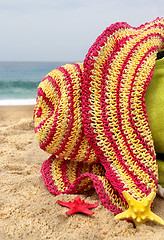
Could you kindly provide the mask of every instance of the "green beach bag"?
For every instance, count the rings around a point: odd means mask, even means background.
[[[145,101],[146,99],[146,105],[149,122],[154,142],[156,154],[157,154],[158,168],[159,177],[159,181],[158,181],[161,186],[164,187],[164,58],[156,60],[155,68],[151,82],[148,87],[146,94]],[[164,51],[160,53],[160,57],[164,55]]]

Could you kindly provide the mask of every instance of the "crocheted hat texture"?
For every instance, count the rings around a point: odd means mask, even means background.
[[[100,200],[105,207],[117,214],[127,209],[127,202],[122,193],[124,190],[129,192],[135,199],[141,200],[152,192],[156,192],[158,183],[158,170],[152,137],[149,126],[144,97],[148,86],[151,80],[153,73],[158,50],[163,48],[164,38],[164,19],[157,18],[156,20],[136,28],[132,27],[124,22],[114,24],[107,28],[97,39],[88,51],[84,63],[68,64],[57,69],[51,72],[43,79],[38,88],[38,92],[37,101],[34,112],[34,126],[35,134],[40,146],[43,150],[52,154],[50,158],[43,163],[41,170],[44,182],[50,192],[54,194],[82,192],[94,187],[98,195]]]
[[[49,153],[57,155],[59,158],[63,158],[72,160],[76,161],[86,161],[90,163],[97,161],[97,157],[94,151],[90,146],[87,139],[84,134],[82,120],[81,103],[82,99],[81,92],[81,87],[83,68],[83,64],[77,63],[75,64],[68,64],[62,67],[60,67],[49,73],[41,82],[38,87],[37,98],[37,102],[34,111],[34,124],[35,136],[39,143],[40,148]]]

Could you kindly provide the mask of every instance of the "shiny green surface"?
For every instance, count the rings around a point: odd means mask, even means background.
[[[158,178],[159,176],[158,182],[163,188],[164,186],[164,161],[160,160],[157,160],[158,166]]]
[[[146,106],[150,127],[155,145],[155,149],[157,153],[164,153],[164,59],[160,59],[162,60],[156,60],[155,68],[151,82],[148,87],[146,94],[145,101],[146,99]]]

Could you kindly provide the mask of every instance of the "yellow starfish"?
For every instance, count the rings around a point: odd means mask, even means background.
[[[115,216],[115,219],[121,219],[119,220],[125,219],[129,219],[133,220],[136,226],[137,226],[148,221],[153,221],[162,225],[164,225],[164,221],[159,217],[152,212],[150,208],[151,208],[151,204],[153,201],[156,195],[156,193],[155,192],[151,192],[148,196],[143,199],[144,200],[139,201],[133,198],[127,191],[122,191],[123,195],[127,201],[129,207],[126,211],[119,214]]]

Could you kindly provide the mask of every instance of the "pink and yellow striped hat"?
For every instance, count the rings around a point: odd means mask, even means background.
[[[138,201],[142,201],[152,192],[156,192],[158,185],[158,170],[153,142],[147,115],[144,97],[153,74],[157,52],[164,47],[164,18],[157,18],[156,20],[136,28],[130,26],[123,22],[114,24],[107,28],[97,39],[89,50],[83,63],[69,64],[58,68],[51,72],[43,79],[38,88],[38,92],[37,101],[34,112],[34,125],[35,135],[41,148],[45,151],[52,154],[50,158],[44,162],[41,170],[44,182],[50,192],[54,194],[82,192],[94,187],[98,195],[100,200],[105,207],[116,214],[120,213],[128,208],[127,199],[125,199],[124,191],[128,192],[132,197]]]

